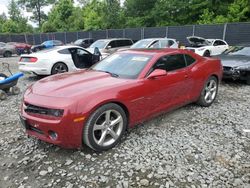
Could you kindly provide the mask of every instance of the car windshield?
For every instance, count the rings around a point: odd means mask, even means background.
[[[79,39],[75,41],[74,44],[79,45],[81,44],[83,40],[81,39]]]
[[[130,53],[122,53],[120,54],[115,54],[108,57],[103,60],[95,65],[91,68],[93,70],[105,72],[110,73],[112,76],[121,78],[136,79],[139,75],[145,66],[149,61],[152,57],[151,55],[134,54]]]
[[[153,40],[141,40],[137,42],[130,47],[131,48],[135,49],[136,48],[147,48],[148,46]]]
[[[234,46],[230,48],[224,52],[224,54],[231,55],[239,55],[250,56],[250,45],[249,47],[239,46]]]
[[[91,48],[95,48],[96,47],[100,49],[101,49],[105,48],[106,44],[110,41],[104,40],[99,40],[95,42],[89,47]]]

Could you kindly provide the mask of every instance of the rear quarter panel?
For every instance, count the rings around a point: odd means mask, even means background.
[[[194,81],[194,86],[192,90],[191,100],[194,101],[196,101],[199,97],[202,90],[204,86],[206,81],[212,76],[215,76],[218,80],[220,82],[222,78],[222,67],[221,62],[219,59],[215,59],[204,57],[200,57],[197,61],[197,62],[191,69],[191,79],[195,80]]]

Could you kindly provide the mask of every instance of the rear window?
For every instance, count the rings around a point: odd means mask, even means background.
[[[61,49],[63,50],[59,50],[58,53],[63,54],[70,54],[69,50],[67,49]]]

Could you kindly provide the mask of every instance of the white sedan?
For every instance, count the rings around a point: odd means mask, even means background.
[[[187,39],[191,45],[192,46],[188,47],[185,48],[193,51],[198,54],[202,56],[207,56],[207,57],[221,54],[223,52],[229,48],[229,46],[226,41],[219,39],[205,39],[201,37],[193,36],[189,36],[191,37],[187,37]]]
[[[100,60],[100,56],[98,52],[93,54],[83,48],[76,46],[58,46],[50,49],[41,51],[34,53],[26,55],[21,55],[20,59],[18,63],[20,71],[27,73],[32,73],[36,75],[48,75],[78,70],[79,69],[88,68]]]

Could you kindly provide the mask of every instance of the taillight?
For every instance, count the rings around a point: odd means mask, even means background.
[[[35,57],[31,57],[29,61],[30,62],[36,62],[38,59]]]
[[[20,62],[29,62],[33,63],[37,61],[38,59],[35,57],[21,57],[19,61]]]

